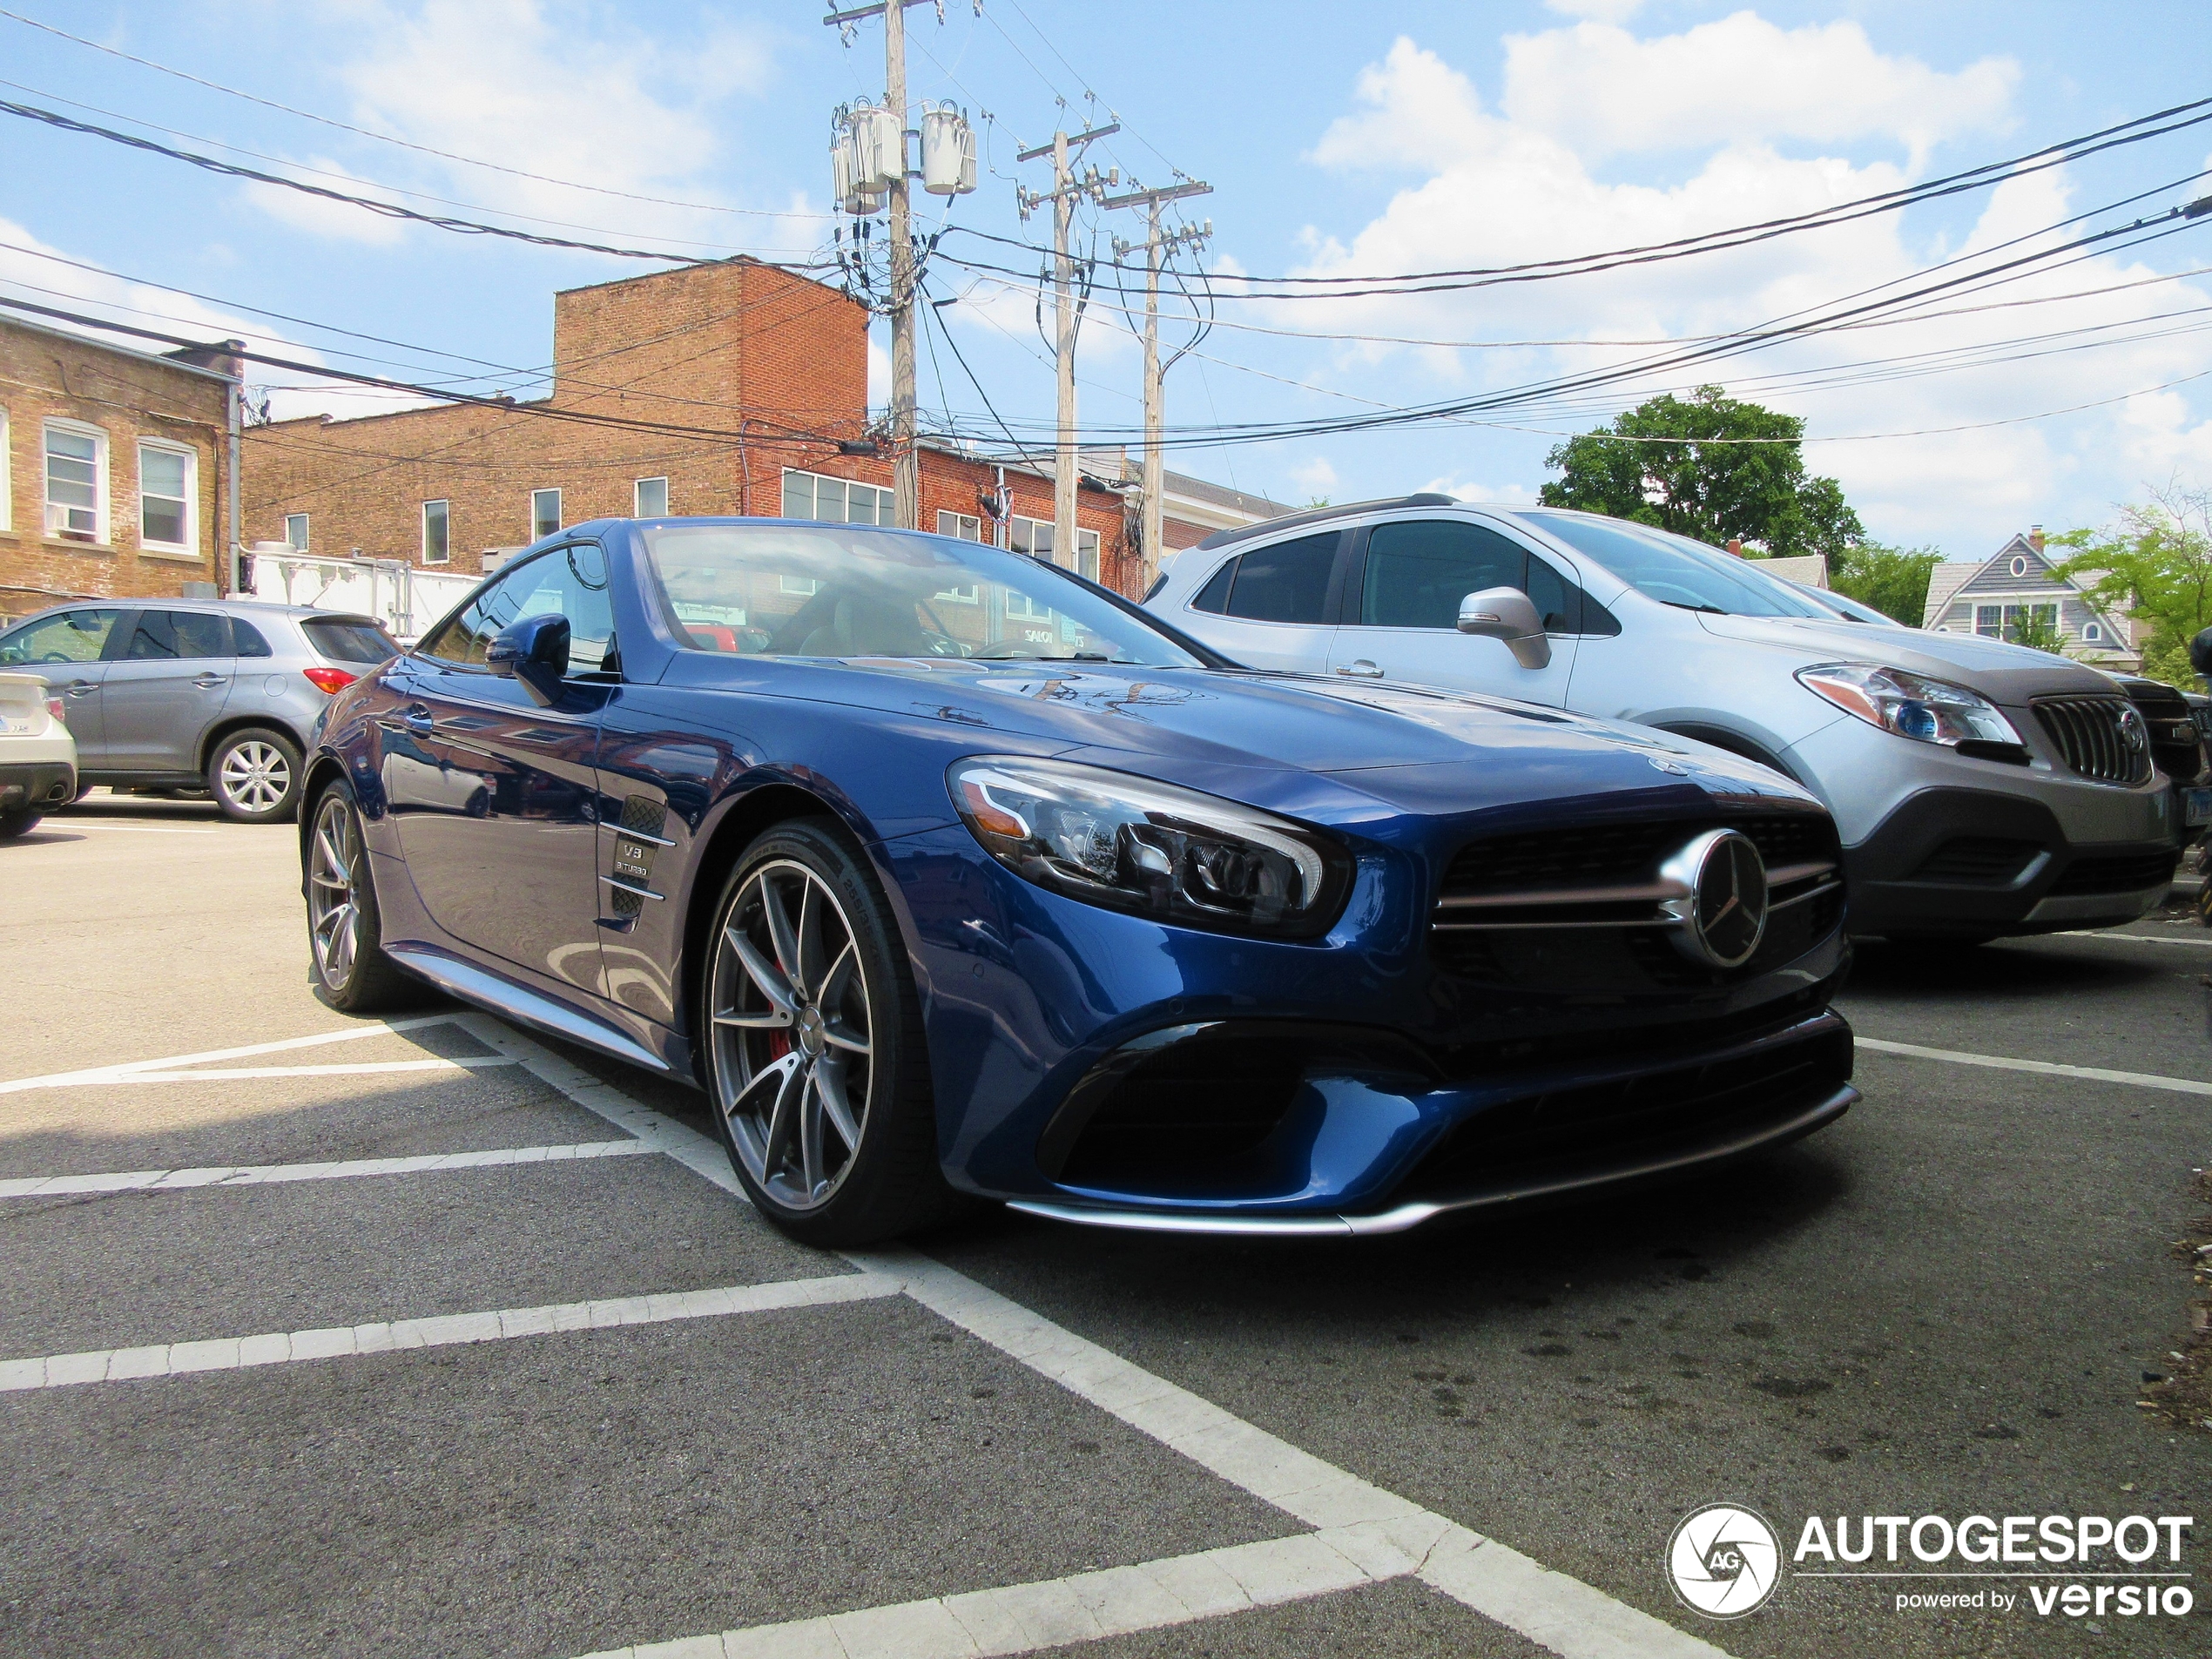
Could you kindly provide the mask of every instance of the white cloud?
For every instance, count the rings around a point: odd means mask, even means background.
[[[1464,481],[1453,474],[1432,479],[1418,488],[1420,492],[1446,494],[1463,502],[1519,506],[1535,505],[1538,498],[1535,488],[1516,482],[1495,484]]]
[[[241,187],[244,197],[252,205],[280,221],[313,235],[387,247],[401,241],[408,233],[402,220],[371,210],[266,183],[247,182]],[[305,180],[325,188],[390,203],[401,199],[384,188],[346,175],[334,161],[318,157],[311,164],[317,174]]]
[[[1824,207],[1910,183],[1924,146],[1939,138],[2003,130],[2011,118],[2012,65],[1987,59],[1951,75],[1875,51],[1856,25],[1782,31],[1746,12],[1678,36],[1644,41],[1592,24],[1507,40],[1505,111],[1488,111],[1467,73],[1403,38],[1357,78],[1355,107],[1325,130],[1311,158],[1324,166],[1410,169],[1418,174],[1365,225],[1343,236],[1312,233],[1304,275],[1493,266],[1670,239]],[[2017,337],[2104,324],[2118,337],[2156,328],[2155,315],[2212,301],[2201,287],[2175,280],[2092,297],[1840,333],[1627,382],[1570,403],[1501,415],[1502,425],[1547,433],[1583,430],[1654,391],[1708,381],[1808,419],[1811,437],[1925,432],[1926,436],[1808,445],[1808,465],[1841,478],[1874,535],[1891,541],[1944,543],[1959,556],[1991,549],[2027,523],[2093,523],[2148,478],[2212,461],[2212,423],[2193,415],[2188,386],[2043,422],[2020,418],[2110,399],[2212,368],[2212,335],[2192,332],[2062,350],[2003,343]],[[1934,238],[1891,214],[1721,253],[1580,278],[1441,293],[1238,307],[1234,317],[1305,330],[1452,340],[1586,341],[1671,339],[1731,332],[1903,278],[1962,252],[2031,234],[2052,246],[2077,233],[2047,229],[2078,209],[2063,171],[2012,179],[1990,193],[1969,233]],[[1595,344],[1480,351],[1345,342],[1300,375],[1404,405],[1627,364],[1644,352]],[[2101,255],[1979,298],[2020,301],[2156,277],[2155,266]],[[1817,386],[1789,380],[1893,359],[1887,380]],[[1936,375],[1919,373],[1939,354],[1973,351],[2009,360]],[[1457,469],[1435,488],[1509,500],[1529,492],[1465,482]],[[1470,433],[1468,473],[1499,476]],[[1592,165],[1627,150],[1635,165]],[[1698,39],[1721,68],[1696,62]]]
[[[1290,469],[1288,475],[1296,490],[1310,498],[1328,496],[1338,486],[1339,480],[1335,467],[1325,457],[1316,457],[1307,462],[1294,465]]]
[[[1916,168],[1934,142],[2009,125],[2010,103],[2021,71],[2012,58],[1987,57],[1955,73],[1937,72],[1914,58],[1880,54],[1856,22],[1807,26],[1785,30],[1747,10],[1677,35],[1639,39],[1622,29],[1597,23],[1507,38],[1503,113],[1517,125],[1557,138],[1588,160],[1620,153],[1791,139],[1825,143],[1884,136],[1906,145]]]
[[[1644,0],[1544,0],[1547,10],[1568,17],[1617,24],[1626,22],[1641,9]]]

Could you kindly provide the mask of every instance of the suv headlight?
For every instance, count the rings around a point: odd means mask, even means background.
[[[956,763],[947,774],[952,799],[963,821],[993,858],[1028,881],[1089,902],[1188,927],[1291,938],[1318,937],[1333,924],[1349,891],[1354,864],[1346,848],[1312,828],[1231,801],[1117,772],[1059,761],[981,756]]]
[[[1917,740],[1948,745],[1989,743],[2021,746],[2020,737],[2002,712],[1986,698],[1967,688],[1892,668],[1865,664],[1840,664],[1799,670],[1796,677],[1805,687],[1835,705],[1884,730]]]

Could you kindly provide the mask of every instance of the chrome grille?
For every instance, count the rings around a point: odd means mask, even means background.
[[[2142,731],[2142,722],[2127,698],[2116,697],[2065,697],[2038,699],[2033,705],[2039,720],[2072,771],[2082,777],[2129,785],[2148,778],[2152,763],[2147,740],[2139,746],[2129,745],[2124,732],[2131,716],[2136,730]]]

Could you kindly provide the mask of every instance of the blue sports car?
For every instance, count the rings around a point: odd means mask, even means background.
[[[1816,1130],[1852,1103],[1851,1031],[1827,1004],[1849,962],[1836,831],[1818,801],[1775,773],[1698,744],[1493,698],[1245,670],[1103,589],[1030,557],[927,535],[785,520],[671,520],[585,523],[524,551],[420,641],[334,699],[310,756],[300,831],[307,922],[320,995],[346,1012],[397,1005],[422,984],[705,1089],[737,1172],[762,1211],[801,1240],[847,1246],[922,1226],[969,1194],[1070,1221],[1187,1231],[1357,1234],[1697,1168]]]

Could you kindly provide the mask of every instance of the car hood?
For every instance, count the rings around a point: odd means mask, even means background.
[[[1321,812],[1321,799],[1354,793],[1402,811],[1457,813],[1495,805],[1700,786],[1707,796],[1812,799],[1768,769],[1689,739],[1514,702],[1441,690],[1355,685],[1307,676],[1083,664],[1051,665],[863,659],[763,662],[685,653],[682,681],[826,701],[940,720],[972,732],[981,752],[993,732],[1053,745],[1060,753],[1288,810]]]
[[[1966,685],[1996,702],[2020,706],[2035,695],[2113,695],[2113,685],[2107,676],[2053,654],[1977,636],[1881,627],[1837,619],[1756,617],[1699,612],[1696,620],[1715,637],[1783,650],[1800,657],[1804,665],[1844,661],[1890,666]]]

